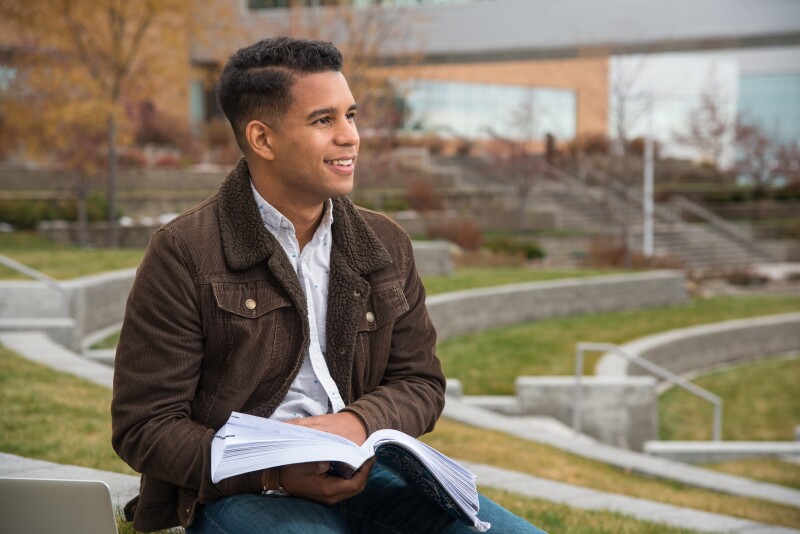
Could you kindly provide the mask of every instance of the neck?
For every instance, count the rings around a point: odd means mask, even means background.
[[[259,194],[264,199],[291,222],[294,227],[297,241],[301,250],[311,241],[322,219],[326,201],[305,201],[292,191],[285,191],[276,183],[270,180],[262,173],[255,174],[251,168],[251,176],[255,187]]]

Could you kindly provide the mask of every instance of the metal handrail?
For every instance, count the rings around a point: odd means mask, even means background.
[[[580,435],[581,427],[582,388],[581,382],[583,371],[583,355],[585,351],[596,351],[611,352],[624,358],[628,361],[636,364],[670,382],[706,400],[714,405],[714,415],[712,432],[714,441],[721,441],[722,419],[722,401],[720,397],[692,383],[680,376],[650,361],[628,352],[616,345],[609,343],[601,343],[579,342],[576,349],[576,373],[575,396],[573,406],[573,430]]]
[[[710,225],[719,231],[738,241],[742,244],[758,254],[768,259],[772,259],[771,254],[760,245],[750,234],[734,224],[720,217],[711,211],[683,196],[674,196],[673,201],[679,210],[685,210],[689,212],[693,215],[705,221]]]
[[[38,281],[50,287],[63,292],[67,292],[67,289],[58,281],[50,277],[45,274],[35,270],[4,255],[0,254],[0,263],[12,269]]]

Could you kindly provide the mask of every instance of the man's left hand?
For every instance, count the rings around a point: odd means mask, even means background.
[[[360,417],[350,412],[341,412],[334,414],[328,414],[317,416],[302,418],[286,421],[288,423],[311,428],[341,436],[359,445],[363,444],[367,437],[367,433],[366,428]]]

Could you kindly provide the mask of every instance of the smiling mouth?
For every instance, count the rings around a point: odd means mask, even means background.
[[[347,159],[325,160],[323,162],[329,165],[342,166],[350,166],[353,164],[354,160],[353,158],[349,158]]]

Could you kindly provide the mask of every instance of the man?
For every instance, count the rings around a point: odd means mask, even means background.
[[[435,337],[407,235],[387,217],[355,207],[345,196],[351,191],[360,142],[354,120],[358,109],[341,70],[342,57],[333,44],[277,37],[263,40],[232,55],[221,76],[219,99],[244,155],[215,195],[165,226],[153,236],[131,292],[117,352],[112,408],[113,444],[119,455],[143,476],[139,496],[125,508],[136,529],[149,531],[182,524],[190,532],[461,532],[467,529],[389,472],[367,463],[349,481],[330,474],[328,462],[291,465],[210,482],[211,438],[234,410],[269,417],[341,435],[359,444],[375,429],[394,428],[415,436],[431,430],[443,407],[444,380],[435,352]],[[533,527],[485,499],[480,518],[497,523],[501,532],[526,532]]]

